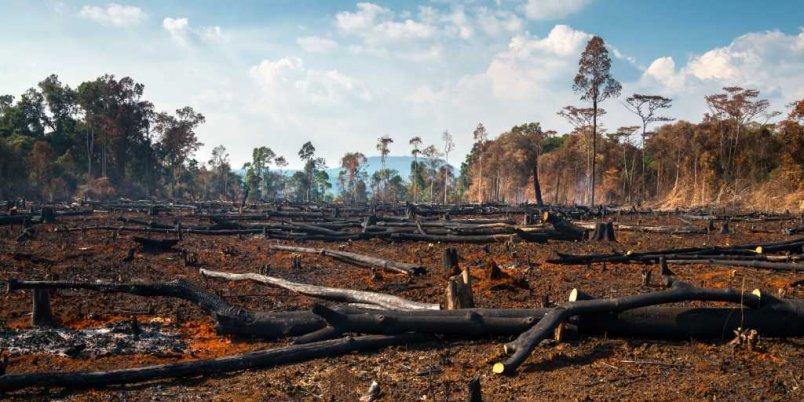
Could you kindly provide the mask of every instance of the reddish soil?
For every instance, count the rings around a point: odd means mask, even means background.
[[[734,336],[726,333],[721,341],[684,342],[586,337],[552,346],[540,346],[516,376],[492,375],[490,366],[501,357],[504,338],[472,341],[444,339],[440,341],[317,360],[272,369],[93,390],[26,390],[4,395],[11,400],[56,398],[66,400],[184,400],[357,401],[375,380],[383,391],[382,401],[465,400],[467,380],[479,375],[485,401],[535,400],[804,400],[804,339],[762,339],[760,351],[735,350],[726,343]],[[561,266],[544,263],[557,252],[586,253],[743,243],[787,239],[786,235],[749,233],[749,226],[778,230],[779,223],[731,224],[734,235],[666,235],[617,232],[618,243],[551,242],[547,244],[493,244],[488,254],[481,245],[457,245],[463,266],[473,267],[475,302],[478,307],[540,307],[545,294],[553,301],[564,301],[573,287],[599,297],[614,297],[650,291],[641,287],[640,265],[614,264],[586,266]],[[202,280],[197,267],[185,267],[178,253],[138,254],[132,262],[122,262],[133,242],[129,233],[113,237],[112,232],[56,233],[53,225],[41,225],[34,240],[21,245],[14,241],[20,226],[0,228],[0,280],[57,278],[62,280],[165,281],[183,278],[224,297],[230,303],[256,310],[296,310],[310,307],[314,299],[254,283]],[[431,269],[429,274],[408,284],[406,276],[385,272],[373,280],[368,270],[316,255],[302,255],[302,269],[290,270],[290,253],[269,251],[267,246],[276,242],[256,236],[189,236],[177,247],[198,254],[199,267],[230,272],[255,272],[268,265],[270,275],[304,283],[386,292],[422,302],[443,303],[446,280],[440,273],[443,244],[412,243],[394,244],[378,240],[354,242],[346,247],[350,251],[423,264]],[[10,357],[8,373],[112,369],[220,356],[285,345],[287,341],[274,342],[234,339],[214,333],[213,320],[191,303],[171,299],[65,290],[53,297],[52,306],[58,321],[75,329],[93,327],[135,316],[141,322],[156,319],[185,336],[192,352],[181,357],[117,356],[98,358],[70,358],[44,354]],[[788,297],[804,298],[804,289],[789,287],[804,275],[746,268],[688,265],[671,267],[681,280],[707,287],[759,288],[775,294],[783,288]],[[31,294],[20,291],[1,295],[0,326],[24,328],[30,326]],[[59,225],[100,224],[118,225],[111,214],[60,219]],[[485,260],[493,259],[511,278],[488,280]],[[27,253],[50,261],[15,260],[14,253]],[[671,217],[643,223],[680,224]],[[308,247],[338,247],[331,243],[307,242]],[[522,278],[527,279],[530,290],[519,287]],[[654,286],[658,287],[658,272],[654,269]]]

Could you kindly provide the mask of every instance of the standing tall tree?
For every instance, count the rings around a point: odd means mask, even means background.
[[[155,121],[154,128],[158,134],[159,146],[168,165],[170,173],[171,196],[175,197],[175,182],[179,174],[179,169],[190,156],[203,144],[198,141],[195,132],[196,127],[205,121],[205,117],[200,113],[196,113],[190,106],[176,110],[176,116],[172,116],[165,112],[157,114]]]
[[[436,179],[437,171],[439,163],[438,157],[440,156],[440,152],[438,150],[435,145],[430,145],[422,150],[422,154],[427,160],[428,164],[428,168],[427,173],[429,184],[430,189],[429,193],[429,202],[433,204],[434,198],[434,186]]]
[[[478,189],[478,202],[482,204],[484,200],[483,173],[483,147],[488,138],[488,134],[486,128],[482,123],[479,123],[473,132],[473,138],[475,142],[475,146],[477,149],[479,170]]]
[[[592,160],[594,155],[589,145],[592,141],[592,126],[595,118],[606,114],[605,110],[601,108],[594,109],[592,108],[580,108],[569,105],[562,108],[557,114],[561,116],[571,124],[581,135],[584,140],[582,143],[586,158],[586,180],[587,190],[584,199],[588,201],[590,194],[588,190],[589,186],[590,173],[592,166]],[[556,164],[557,169],[561,168],[562,164],[560,163]],[[560,170],[557,175],[560,179]]]
[[[442,139],[444,142],[445,168],[444,171],[444,204],[446,204],[448,200],[448,184],[449,162],[449,153],[454,149],[454,145],[453,136],[447,131],[442,132]]]
[[[287,181],[284,172],[284,168],[286,168],[289,164],[284,156],[279,156],[274,159],[274,163],[278,169],[279,173],[278,178],[279,182],[277,187],[281,189],[283,198],[286,197],[287,189]]]
[[[511,131],[514,134],[524,136],[527,142],[530,143],[532,152],[532,169],[534,194],[538,205],[540,207],[544,206],[539,178],[539,172],[538,168],[539,162],[539,158],[543,150],[543,143],[545,136],[539,123],[533,123],[533,122],[513,127]]]
[[[316,163],[315,162],[315,148],[310,141],[307,141],[298,152],[300,159],[305,162],[304,171],[304,179],[303,183],[305,194],[304,201],[309,202],[311,188],[312,188],[315,172]]]
[[[275,154],[269,147],[263,146],[262,147],[254,148],[252,154],[252,161],[243,165],[246,170],[246,185],[249,190],[254,190],[254,197],[260,201],[267,192],[270,180],[269,175],[269,166],[273,161]]]
[[[378,138],[378,141],[376,147],[380,153],[381,159],[381,168],[379,172],[379,187],[382,199],[386,198],[385,197],[385,189],[387,185],[388,172],[386,168],[386,159],[390,151],[389,146],[394,140],[387,135]]]
[[[769,108],[769,101],[765,99],[757,99],[760,91],[751,89],[746,89],[739,87],[724,87],[724,93],[706,96],[705,99],[715,118],[728,121],[733,125],[727,132],[732,135],[727,136],[726,131],[721,128],[721,165],[728,183],[736,178],[736,161],[742,127]]]
[[[229,162],[229,155],[225,146],[219,145],[212,149],[211,157],[209,161],[210,166],[217,176],[218,184],[218,195],[226,197],[229,191],[228,185],[229,179],[229,175],[231,168]]]
[[[650,95],[634,94],[626,99],[626,108],[641,119],[642,132],[641,136],[642,140],[642,164],[641,168],[642,184],[642,197],[646,197],[646,159],[647,155],[645,146],[647,133],[647,127],[650,123],[657,122],[665,122],[674,120],[673,118],[657,115],[658,111],[662,109],[669,109],[672,105],[672,100],[658,95]]]
[[[341,187],[341,197],[343,202],[354,203],[357,199],[363,197],[358,197],[358,191],[361,187],[358,183],[365,180],[367,175],[364,169],[366,162],[366,157],[360,152],[346,153],[341,160],[341,169],[338,177]],[[365,189],[365,181],[361,188]]]
[[[579,70],[574,79],[573,90],[581,95],[581,99],[592,103],[593,114],[592,131],[592,156],[590,186],[590,206],[595,206],[595,157],[597,153],[597,114],[598,104],[611,97],[618,97],[621,91],[621,84],[610,75],[611,60],[602,37],[594,36],[588,43],[579,61]]]
[[[422,152],[420,148],[422,140],[418,135],[410,139],[409,143],[413,148],[411,152],[414,159],[411,165],[411,172],[410,176],[411,184],[413,191],[413,198],[414,202],[418,202],[418,184],[421,179],[421,168],[419,165],[418,157]]]

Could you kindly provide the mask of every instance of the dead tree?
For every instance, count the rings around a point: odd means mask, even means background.
[[[371,268],[378,267],[390,271],[402,273],[409,275],[422,275],[426,273],[426,268],[419,265],[389,260],[371,256],[338,250],[326,249],[319,249],[279,245],[271,245],[270,250],[314,254],[318,254],[331,257],[341,261],[355,265]]]
[[[0,376],[0,392],[8,392],[31,387],[93,388],[124,384],[132,384],[169,378],[175,378],[219,374],[254,369],[268,368],[326,357],[337,356],[356,351],[380,349],[392,345],[423,341],[429,339],[418,334],[402,334],[392,336],[372,335],[357,337],[350,337],[300,345],[295,345],[217,358],[98,372],[51,372],[16,374],[7,374]]]
[[[460,273],[459,264],[459,255],[457,249],[452,247],[448,247],[444,249],[442,257],[442,267],[446,277],[450,277],[459,273]]]
[[[592,241],[616,241],[613,223],[609,222],[607,223],[597,223],[594,231],[590,239]]]
[[[286,289],[305,295],[336,301],[374,305],[384,309],[408,310],[425,309],[436,310],[440,309],[439,305],[416,302],[391,295],[379,293],[347,289],[318,286],[288,281],[283,279],[252,273],[230,273],[200,269],[200,273],[204,276],[235,281],[249,280]]]
[[[580,241],[584,239],[586,232],[584,229],[573,224],[558,214],[547,211],[543,212],[543,221],[553,226],[554,232],[549,235],[552,238],[562,240]]]
[[[34,289],[32,293],[32,303],[33,311],[31,324],[36,327],[52,327],[56,325],[56,321],[53,317],[50,304],[50,294],[48,289]]]
[[[474,306],[471,283],[471,277],[469,268],[467,266],[459,275],[455,275],[449,278],[446,290],[447,310],[462,309],[475,307]]]
[[[177,298],[189,301],[211,314],[217,323],[216,329],[218,333],[273,339],[289,336],[297,336],[317,330],[325,326],[326,322],[308,311],[270,312],[254,312],[230,305],[216,295],[203,291],[189,282],[180,280],[164,283],[141,284],[137,283],[107,283],[56,281],[21,281],[10,278],[7,282],[8,291],[27,289],[41,290],[58,289],[81,289],[107,293],[125,293],[148,297],[156,296]]]
[[[583,315],[620,312],[636,308],[668,303],[693,300],[730,302],[743,304],[749,307],[760,307],[760,293],[744,293],[730,289],[706,289],[698,288],[676,281],[671,281],[672,288],[668,290],[625,297],[617,299],[598,299],[573,302],[563,306],[557,306],[547,313],[544,318],[531,328],[523,333],[515,340],[506,344],[504,348],[505,352],[511,355],[505,362],[496,363],[493,368],[493,372],[498,374],[514,372],[529,356],[538,343],[552,333],[557,326],[572,316]],[[777,299],[767,298],[772,302]]]
[[[143,251],[168,251],[172,250],[174,246],[178,244],[179,239],[154,239],[138,237],[134,237],[133,239],[135,243],[137,243]]]

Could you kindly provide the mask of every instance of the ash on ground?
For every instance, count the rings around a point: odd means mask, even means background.
[[[114,355],[143,354],[164,357],[177,357],[186,353],[187,344],[180,335],[164,332],[161,325],[152,323],[144,324],[131,320],[114,323],[102,328],[81,330],[66,328],[37,328],[14,330],[0,330],[0,350],[6,349],[12,354],[46,353],[76,358],[93,358]]]

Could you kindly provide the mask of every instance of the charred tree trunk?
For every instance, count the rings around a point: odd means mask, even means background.
[[[91,372],[50,372],[23,374],[7,374],[0,377],[0,392],[8,392],[35,386],[51,388],[55,387],[72,388],[92,388],[112,385],[131,384],[162,379],[219,374],[252,369],[268,368],[326,357],[337,356],[355,351],[379,349],[392,345],[422,341],[428,339],[415,333],[391,336],[372,335],[359,337],[350,337],[300,345],[295,345],[218,358],[109,371]]]
[[[533,182],[535,196],[537,202],[537,206],[542,207],[544,206],[539,179],[538,160],[538,155],[534,163],[532,172],[533,176],[534,184]]]
[[[695,288],[680,282],[671,282],[673,286],[670,290],[624,297],[617,299],[599,299],[573,302],[567,305],[556,307],[546,314],[544,318],[527,331],[523,332],[517,339],[505,345],[505,352],[512,355],[504,362],[496,363],[492,370],[498,374],[514,372],[529,356],[538,343],[552,333],[558,325],[573,316],[582,315],[620,312],[636,308],[668,303],[693,300],[708,301],[719,301],[740,303],[750,307],[760,307],[762,301],[757,293],[744,293],[730,289],[709,289]],[[779,300],[768,296],[762,295],[764,299],[768,299],[771,304]]]
[[[32,289],[32,306],[33,310],[32,317],[32,326],[39,327],[51,327],[56,326],[56,322],[52,314],[50,302],[50,294],[48,289]]]

